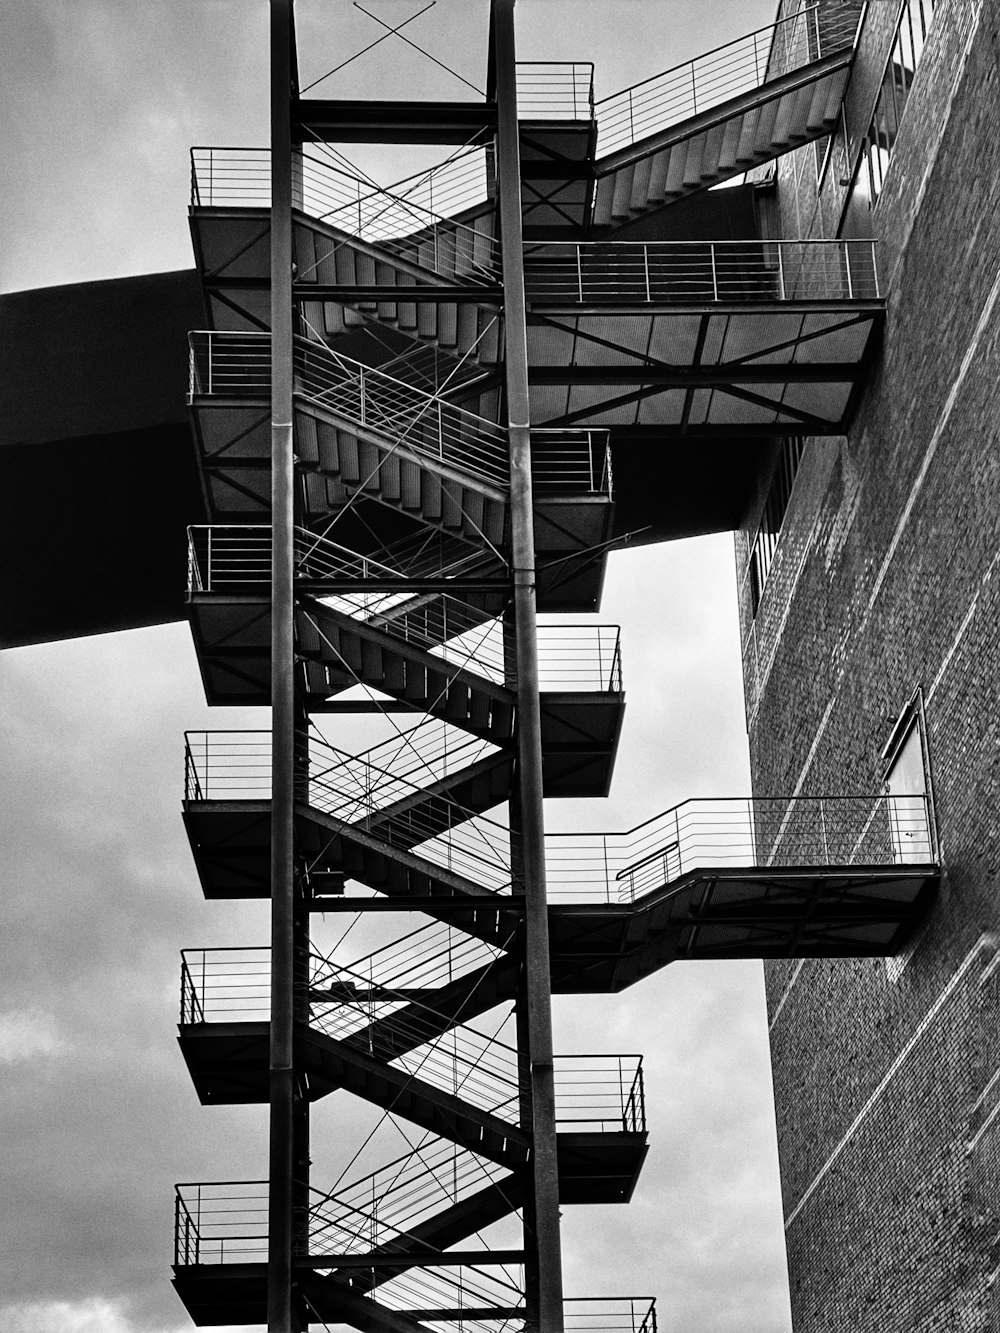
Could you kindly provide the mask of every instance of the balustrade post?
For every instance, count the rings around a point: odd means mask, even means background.
[[[777,249],[778,263],[779,291],[779,299],[783,301],[786,300],[783,258],[783,244],[780,240],[776,242]]]
[[[695,63],[693,60],[690,65],[691,72],[692,94],[692,102],[693,114],[697,114],[697,103],[696,80]]]
[[[649,262],[648,245],[643,243],[644,271],[646,299],[647,303],[651,303],[651,292]]]
[[[853,289],[852,268],[852,254],[850,242],[845,242],[845,266],[847,282],[848,295],[848,299],[853,299],[854,293]]]
[[[713,298],[717,303],[719,299],[717,267],[715,243],[710,243],[710,259],[713,287]]]
[[[582,247],[578,242],[575,247],[576,251],[576,261],[578,285],[578,298],[582,305],[584,297],[583,292],[582,267]]]
[[[819,801],[820,807],[820,815],[821,837],[823,856],[823,865],[830,865],[830,861],[828,837],[825,815],[825,805],[824,798],[821,797]]]
[[[546,883],[540,699],[538,691],[538,659],[528,371],[519,137],[515,63],[514,0],[494,0],[492,42],[498,115],[497,129],[506,352],[506,375],[510,461],[511,554],[517,676],[519,800],[525,906],[524,939],[526,1031],[530,1073],[532,1132],[531,1192],[525,1212],[525,1256],[528,1286],[525,1328],[546,1333],[561,1333],[564,1328],[558,1157],[554,1081],[549,930]],[[537,1302],[533,1292],[537,1274]]]

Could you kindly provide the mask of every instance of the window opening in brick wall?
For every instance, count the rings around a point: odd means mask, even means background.
[[[769,487],[761,520],[751,545],[748,567],[752,616],[756,613],[778,541],[805,443],[804,437],[790,437],[782,441],[778,459]]]
[[[902,115],[925,43],[935,7],[941,0],[904,0],[890,61],[885,71],[870,125],[863,143],[855,189],[861,188],[873,207],[881,193]]]
[[[896,863],[921,863],[932,859],[931,832],[928,808],[928,789],[922,693],[918,690],[901,715],[882,754],[884,769],[884,790],[890,802],[889,823]]]
[[[888,821],[894,859],[897,864],[928,862],[937,856],[933,832],[932,801],[926,750],[926,729],[922,691],[918,689],[899,717],[882,752],[885,793],[890,806]],[[925,928],[926,924],[902,951],[885,959],[886,975],[890,982],[897,982],[911,960]]]

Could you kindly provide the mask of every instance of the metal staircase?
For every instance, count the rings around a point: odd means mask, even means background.
[[[746,35],[595,104],[598,138],[592,222],[595,227],[619,224],[731,178],[831,132],[838,119],[853,58],[860,9],[847,7],[833,13],[814,3],[768,27]]]
[[[526,110],[517,123],[511,0],[494,0],[489,127],[441,167],[385,190],[348,172],[330,144],[396,125],[383,107],[292,101],[275,120],[274,150],[194,149],[192,227],[211,326],[190,335],[190,402],[210,523],[189,530],[189,612],[208,702],[273,707],[270,730],[189,732],[185,755],[184,823],[206,898],[272,900],[271,942],[259,948],[184,951],[179,1040],[198,1095],[207,1105],[268,1104],[272,1123],[268,1180],[180,1184],[175,1201],[174,1285],[198,1325],[264,1322],[285,1333],[322,1321],[380,1333],[656,1332],[651,1301],[565,1298],[559,1258],[559,1206],[628,1201],[646,1153],[645,1097],[639,1056],[557,1054],[551,1048],[550,995],[618,991],[676,958],[872,954],[896,947],[932,895],[937,873],[932,820],[924,804],[884,796],[688,803],[623,834],[545,835],[542,799],[607,794],[625,707],[618,628],[536,620],[536,613],[596,611],[615,522],[611,432],[649,428],[658,434],[844,427],[881,314],[872,247],[607,241],[615,226],[829,130],[850,64],[854,39],[812,10],[595,106],[588,70],[518,72]],[[356,1179],[317,1192],[308,1163],[311,1106],[347,1095],[406,1126],[411,1152]],[[321,945],[318,916],[390,922],[409,912],[422,922],[360,958]],[[338,739],[336,728],[357,715],[377,721],[379,739],[359,751]],[[274,87],[292,83],[291,49],[275,39]],[[483,1232],[514,1217],[521,1231],[516,1249]],[[425,115],[443,135],[441,107]]]

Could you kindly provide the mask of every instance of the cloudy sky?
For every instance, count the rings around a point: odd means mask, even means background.
[[[0,1031],[0,1328],[7,1333],[176,1333],[191,1326],[169,1285],[173,1181],[260,1177],[266,1160],[266,1113],[260,1108],[200,1108],[174,1042],[181,947],[266,942],[266,914],[259,906],[204,903],[179,821],[184,729],[261,724],[244,713],[206,709],[187,629],[177,625],[0,654],[4,872]],[[189,145],[264,143],[266,136],[266,0],[7,0],[0,14],[0,88],[8,180],[0,194],[2,291],[191,266],[186,216]],[[652,1150],[630,1207],[568,1210],[564,1226],[567,1294],[657,1294],[664,1333],[785,1333],[789,1327],[760,966],[678,964],[612,1001],[556,1001],[557,1048],[566,1052],[602,1049],[645,1052]],[[612,556],[601,620],[623,624],[628,713],[611,799],[551,808],[553,828],[623,829],[691,795],[744,793],[748,783],[730,537]],[[598,96],[616,90],[769,20],[769,0],[519,0],[519,54],[526,59],[595,59]],[[321,89],[335,95],[416,95],[464,95],[428,62],[392,38]],[[379,35],[380,27],[345,0],[299,0],[302,79],[307,83]],[[485,5],[478,0],[442,0],[406,32],[480,87],[485,76]],[[317,1112],[317,1143],[363,1134],[367,1112],[344,1095]],[[366,0],[365,7],[396,22],[422,6],[416,0]],[[317,1152],[315,1184],[336,1179],[340,1163]]]

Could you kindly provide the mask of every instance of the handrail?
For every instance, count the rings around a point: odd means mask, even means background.
[[[433,172],[427,188],[428,172],[388,188],[373,185],[321,157],[323,146],[309,146],[293,153],[293,207],[312,218],[384,251],[389,262],[396,257],[442,276],[493,283],[499,270],[499,244],[493,235],[435,210],[434,204],[462,211],[485,197],[486,179],[482,150],[470,149],[454,169],[443,163],[435,201]],[[265,209],[270,205],[270,150],[266,148],[197,146],[191,149],[192,206],[196,208],[241,207]],[[305,268],[298,277],[306,281],[310,275]]]
[[[420,842],[422,857],[499,894],[510,891],[509,855],[503,855],[489,831],[491,824],[447,795],[428,795],[428,786],[501,753],[498,747],[476,737],[469,737],[436,720],[428,720],[357,755],[348,754],[313,736],[309,741],[309,770],[299,775],[299,797],[318,810],[367,832],[374,824],[375,835],[389,846],[412,847]],[[270,731],[186,732],[185,765],[185,801],[270,799]],[[378,814],[410,796],[421,798],[407,808],[405,834],[378,820]]]
[[[594,120],[594,66],[592,62],[533,62],[517,61],[516,70],[518,115],[520,119],[590,121]]]
[[[933,866],[937,861],[936,840],[927,796],[876,794],[838,796],[696,798],[684,802],[624,832],[552,834],[546,836],[547,880],[551,897],[567,901],[634,902],[645,895],[665,889],[695,869],[737,867],[741,869],[851,867]],[[189,740],[187,800],[207,799],[220,781],[227,790],[244,790],[244,798],[269,788],[269,770],[260,755],[254,775],[236,784],[223,763],[210,771],[206,732],[200,764]],[[486,885],[494,881],[497,849],[485,853],[443,839],[425,847],[427,857],[449,866],[457,855],[461,874]],[[363,808],[364,796],[341,796]],[[363,756],[356,760],[364,777],[369,773]],[[510,862],[503,857],[504,875]],[[497,824],[497,835],[507,833]]]
[[[741,869],[932,865],[937,861],[930,808],[925,795],[878,795],[711,798],[690,799],[623,833],[548,834],[546,838],[547,882],[551,897],[568,901],[634,902],[645,895],[666,889],[695,869],[737,867]]]
[[[821,25],[818,4],[813,4],[768,26],[749,33],[598,101],[595,108],[598,122],[598,157],[606,156],[738,96],[757,89],[769,80],[772,64],[780,65],[782,73],[800,68],[838,50],[854,47],[857,26],[856,15],[838,16],[823,15]]]
[[[305,996],[310,1026],[338,1042],[363,1037],[366,1049],[411,1076],[515,1125],[520,1119],[518,1051],[495,1036],[488,1036],[433,1006],[434,988],[410,984],[401,990],[386,979],[373,986],[369,958],[345,965],[312,954]],[[555,1057],[556,1121],[562,1128],[597,1132],[645,1133],[642,1056],[631,1054],[577,1054]],[[193,993],[182,1001],[181,1023],[267,1021],[270,998],[270,949],[265,947],[183,950],[182,973]],[[482,964],[482,957],[457,951],[446,956],[451,975],[435,977],[439,987]],[[388,1024],[388,1035],[379,1040],[378,1027]]]
[[[296,396],[322,411],[328,411],[390,450],[402,450],[433,466],[446,466],[473,484],[483,483],[504,497],[509,491],[509,442],[506,427],[460,407],[440,394],[433,394],[310,339],[296,338],[293,351]],[[270,393],[270,335],[262,333],[197,330],[189,332],[189,398],[267,398]],[[542,428],[532,467],[538,491],[611,495],[610,444],[607,428]]]
[[[405,592],[350,593],[322,596],[322,579],[374,578],[392,583],[400,578],[391,571],[297,528],[294,543],[295,577],[321,585],[318,591],[325,606],[381,633],[388,639],[440,657],[444,662],[493,684],[516,688],[516,681],[506,647],[503,619],[498,615],[481,613],[464,601],[443,593],[411,612],[400,605]],[[614,625],[562,624],[540,625],[537,634],[541,689],[545,692],[622,692],[620,627]],[[271,527],[211,525],[188,528],[189,593],[263,593],[270,585]]]
[[[619,305],[771,303],[775,302],[869,300],[880,297],[874,240],[799,240],[611,242],[533,242],[525,246],[525,284],[528,301],[538,304],[555,301]]]
[[[509,489],[508,435],[504,427],[333,350],[323,343],[296,337],[293,352],[296,394],[318,408],[329,410],[393,449],[401,448],[431,462],[447,464],[502,491]],[[270,337],[266,334],[236,333],[196,330],[189,334],[191,396],[267,397],[270,392]]]

